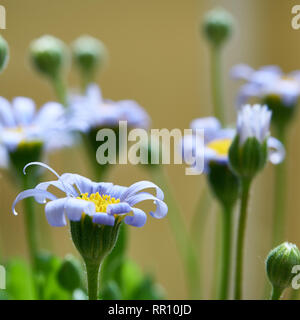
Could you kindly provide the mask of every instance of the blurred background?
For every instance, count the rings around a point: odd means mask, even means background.
[[[234,99],[239,85],[228,78],[229,70],[236,63],[244,62],[256,68],[268,64],[278,64],[286,72],[300,68],[300,32],[291,28],[291,9],[298,1],[268,0],[228,0],[224,1],[202,0],[74,0],[70,1],[52,0],[2,0],[1,5],[5,6],[7,15],[7,29],[0,31],[10,45],[10,64],[0,78],[0,95],[10,99],[16,96],[28,96],[34,99],[38,105],[55,98],[50,85],[30,69],[27,59],[28,47],[31,40],[45,34],[52,34],[69,44],[82,34],[89,34],[102,40],[109,50],[110,64],[98,80],[107,99],[135,99],[145,108],[152,118],[152,128],[188,128],[192,118],[212,115],[209,69],[209,49],[199,30],[199,23],[207,10],[219,5],[230,11],[236,20],[236,29],[224,52],[224,85],[228,118],[234,123],[235,117]],[[187,298],[182,266],[166,219],[160,221],[149,218],[145,228],[130,228],[130,256],[142,266],[144,270],[154,273],[166,291],[168,298],[179,299]],[[272,204],[273,171],[270,165],[256,180],[252,196],[247,235],[245,273],[245,298],[260,298],[263,292],[264,260],[270,249],[270,239]],[[4,257],[27,256],[22,216],[14,217],[10,210],[13,199],[20,191],[2,174],[0,180],[1,197],[0,202],[0,242],[1,252]],[[300,154],[299,150],[300,128],[299,120],[295,119],[291,132],[288,162],[289,168],[288,211],[288,240],[300,246],[300,200],[298,195]],[[187,223],[189,225],[204,176],[186,176],[184,166],[165,166],[171,182],[174,193],[183,211]],[[80,148],[55,153],[49,160],[51,166],[60,173],[75,172],[90,176],[85,156]],[[218,211],[212,208],[204,237],[205,256],[205,281],[203,285],[208,299],[211,292],[210,284],[212,280],[215,221]],[[51,239],[40,239],[61,256],[71,252],[76,254],[71,241],[68,228],[50,228],[45,220],[41,209],[41,228],[49,228],[51,233]],[[146,171],[136,166],[117,166],[113,171],[110,180],[116,184],[129,185],[140,179],[150,179]],[[70,72],[69,85],[75,87],[79,84],[76,73]]]

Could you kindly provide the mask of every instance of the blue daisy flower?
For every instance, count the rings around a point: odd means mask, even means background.
[[[80,221],[84,215],[89,215],[94,223],[104,225],[113,226],[116,219],[122,219],[126,224],[137,227],[142,227],[146,223],[147,217],[146,213],[141,209],[136,207],[136,205],[146,200],[150,200],[154,202],[157,210],[148,213],[155,218],[160,219],[166,216],[168,208],[164,201],[164,193],[158,186],[151,182],[147,181],[142,181],[135,183],[129,187],[120,186],[110,183],[94,182],[89,179],[77,174],[66,173],[60,176],[51,167],[39,162],[33,162],[24,167],[24,174],[27,167],[33,165],[39,165],[48,169],[56,175],[58,180],[39,183],[35,188],[26,190],[20,193],[16,198],[13,204],[12,209],[16,216],[15,207],[19,201],[29,197],[34,197],[38,203],[46,203],[45,208],[46,218],[51,226],[59,227],[67,224],[66,217],[71,221]],[[48,191],[49,186],[54,186],[66,195],[62,197],[57,197],[52,193]],[[154,189],[157,193],[154,195],[145,191],[145,189]]]

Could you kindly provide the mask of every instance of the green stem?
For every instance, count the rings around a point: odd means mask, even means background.
[[[201,261],[203,257],[204,241],[205,228],[210,211],[212,198],[211,197],[208,188],[204,187],[199,197],[194,214],[192,218],[191,228],[191,238],[193,242],[198,248],[198,256]],[[199,271],[198,271],[200,279],[200,284],[202,283],[202,271],[201,264],[199,264]],[[199,285],[199,300],[202,296],[201,288],[203,288]]]
[[[34,206],[35,206],[34,199],[32,198],[28,198],[24,199],[24,211],[25,223],[27,242],[31,261],[34,271],[37,267],[36,263],[38,252],[37,241],[37,237],[36,220]],[[30,179],[29,175],[24,175],[23,180],[23,186],[24,190],[32,188],[35,184]]]
[[[232,208],[225,208],[222,216],[223,220],[222,241],[222,269],[220,282],[219,295],[219,300],[224,300],[228,299],[229,291],[230,278],[231,266],[231,249],[232,245],[231,241],[232,237]]]
[[[100,266],[100,262],[85,260],[85,262],[87,274],[88,294],[89,300],[98,300],[99,294],[99,276]]]
[[[241,203],[239,216],[238,229],[237,241],[236,254],[235,279],[235,299],[238,300],[242,299],[242,292],[243,270],[243,257],[244,249],[245,235],[247,216],[247,211],[249,196],[249,192],[250,188],[251,180],[247,179],[242,179],[241,184]]]
[[[286,177],[287,167],[286,169],[287,160],[285,159],[282,163],[278,164],[275,169],[275,181],[274,198],[274,202],[273,233],[273,238],[272,243],[273,247],[277,246],[284,240],[285,230],[285,222],[286,188]],[[285,128],[277,128],[277,138],[284,144],[285,148],[287,147],[286,142],[286,132]]]
[[[280,300],[280,298],[283,292],[283,289],[278,287],[274,287],[273,285],[271,296],[271,300]]]
[[[222,70],[221,65],[221,47],[219,46],[212,46],[211,49],[211,78],[212,92],[214,112],[215,117],[217,117],[223,125],[225,124],[224,105],[223,99],[222,84],[222,79],[221,74]]]
[[[208,216],[209,210],[211,206],[211,199],[209,191],[207,187],[204,187],[204,190],[202,190],[196,205],[194,214],[192,218],[191,229],[191,236],[194,242],[198,244],[202,244],[202,238],[204,234],[205,227]]]
[[[67,106],[67,92],[66,87],[63,80],[61,76],[58,76],[53,78],[52,83],[53,84],[56,95],[59,101],[62,105]]]
[[[168,220],[170,223],[171,229],[181,255],[182,260],[184,264],[185,274],[187,281],[190,299],[198,299],[199,297],[200,278],[199,273],[199,264],[194,245],[189,233],[186,227],[185,222],[178,207],[177,208],[176,202],[171,192],[163,171],[158,165],[156,168],[151,168],[150,172],[155,183],[163,189],[165,194],[165,200],[167,204],[169,209]]]

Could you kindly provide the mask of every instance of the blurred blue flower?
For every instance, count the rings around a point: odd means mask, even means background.
[[[46,199],[50,200],[45,207],[46,218],[51,226],[66,226],[66,217],[71,221],[80,221],[83,215],[86,214],[92,217],[93,222],[97,224],[113,226],[116,218],[123,219],[126,224],[141,228],[146,222],[147,217],[144,211],[134,206],[144,200],[152,200],[156,206],[156,210],[150,213],[151,216],[158,219],[162,218],[167,214],[168,208],[164,201],[164,194],[162,190],[152,182],[146,181],[142,181],[135,183],[129,187],[114,185],[111,183],[97,183],[77,174],[66,173],[60,176],[55,171],[45,164],[38,162],[33,162],[24,167],[24,174],[27,167],[31,165],[39,165],[48,169],[56,175],[59,180],[44,182],[39,184],[33,189],[29,189],[22,192],[16,197],[12,207],[14,214],[16,214],[15,207],[18,202],[29,197],[34,197],[38,203],[45,203]],[[53,194],[46,190],[52,185],[65,193],[65,197],[58,198]],[[153,195],[143,190],[151,188],[156,190],[156,195]]]
[[[240,89],[238,94],[237,101],[238,107],[246,103],[252,97],[263,100],[266,96],[278,97],[285,107],[293,107],[297,104],[300,94],[300,71],[295,71],[288,74],[284,75],[280,68],[276,66],[265,66],[257,70],[255,70],[244,64],[240,64],[232,67],[231,74],[232,78],[245,80],[247,82]]]
[[[86,132],[93,128],[108,127],[106,128],[118,127],[120,121],[127,121],[128,128],[148,128],[150,123],[150,119],[146,111],[133,100],[124,100],[115,102],[110,100],[103,99],[100,88],[95,84],[91,84],[87,89],[85,95],[71,95],[70,100],[69,125],[70,129],[75,131]]]
[[[195,164],[200,163],[201,165],[201,161],[196,161],[195,158],[204,157],[204,172],[207,172],[209,167],[208,164],[212,161],[222,164],[229,164],[228,153],[232,142],[236,134],[237,130],[232,128],[222,128],[221,123],[215,117],[209,117],[207,118],[199,118],[192,121],[190,126],[193,131],[197,129],[204,129],[204,149],[200,147],[196,148],[195,142],[196,144],[195,134],[184,136],[180,147],[184,156],[185,161],[188,163],[194,162],[194,169],[198,172],[200,168],[195,167]],[[251,117],[244,123],[244,114],[241,114],[238,123],[238,128],[242,133],[243,137],[245,137],[247,133],[256,135],[260,138],[268,132],[266,124],[264,122],[264,126],[260,127],[260,123],[256,123],[256,116]],[[280,163],[285,158],[285,150],[280,141],[272,137],[268,137],[267,143],[269,152],[268,157],[271,163],[276,164]],[[248,112],[248,106],[245,111]],[[266,123],[268,119],[266,114]],[[258,127],[262,129],[258,131]],[[243,123],[245,126],[241,127]]]
[[[43,144],[43,148],[47,151],[61,148],[72,144],[72,136],[64,131],[64,110],[63,106],[55,102],[49,102],[44,105],[37,111],[33,100],[25,97],[18,97],[13,99],[11,103],[3,97],[0,97],[0,128],[1,158],[6,159],[8,158],[7,154],[16,150],[20,145],[33,142],[39,142]]]

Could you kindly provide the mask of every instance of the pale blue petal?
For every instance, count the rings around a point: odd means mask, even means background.
[[[66,202],[65,205],[65,212],[67,216],[70,221],[80,221],[83,213],[88,214],[86,215],[93,216],[95,213],[95,205],[93,202],[69,197]]]
[[[141,181],[131,185],[122,195],[120,199],[121,201],[125,201],[130,197],[134,195],[138,192],[144,190],[144,189],[153,188],[156,190],[156,197],[161,200],[165,199],[164,198],[164,194],[162,190],[156,185],[153,183],[149,181]]]
[[[156,206],[156,210],[153,212],[149,212],[150,215],[155,218],[159,219],[165,217],[168,211],[168,206],[161,200],[150,194],[146,192],[141,192],[130,197],[126,200],[130,206],[133,206],[143,201],[148,200],[153,200],[153,201]]]
[[[33,197],[37,197],[37,196],[43,199],[44,202],[46,199],[53,200],[57,199],[57,197],[53,195],[53,194],[49,192],[44,190],[32,189],[28,189],[18,194],[12,205],[12,210],[15,215],[17,215],[17,212],[15,211],[15,207],[17,204],[17,203],[26,198]]]
[[[62,198],[47,203],[45,207],[45,212],[47,220],[50,225],[54,227],[61,227],[66,225],[67,224],[64,210],[65,209],[65,205],[68,198]]]
[[[126,216],[124,220],[125,223],[132,226],[137,227],[142,227],[145,225],[147,218],[147,214],[146,216],[145,212],[138,208],[133,208],[132,210],[134,215],[132,216]]]
[[[18,97],[13,99],[12,104],[13,109],[17,125],[30,125],[33,119],[35,112],[35,104],[33,100],[29,98],[23,97]]]
[[[267,143],[269,153],[268,154],[269,161],[273,164],[275,164],[275,165],[280,163],[284,160],[285,156],[285,150],[284,146],[280,141],[273,137],[269,137]]]
[[[112,204],[108,205],[106,210],[108,214],[122,214],[129,213],[132,209],[130,205],[128,203],[124,202],[119,202],[121,203]]]
[[[230,76],[234,79],[241,79],[246,80],[250,79],[251,76],[255,70],[249,66],[245,64],[238,64],[233,67],[230,72]]]
[[[109,215],[106,213],[100,213],[98,212],[93,215],[93,222],[99,224],[105,225],[114,226],[115,221],[115,217],[113,215]]]
[[[16,125],[13,112],[11,105],[9,101],[2,97],[0,97],[0,125],[2,125],[6,127],[12,127]]]
[[[41,107],[37,113],[35,118],[34,121],[37,125],[43,126],[44,125],[48,127],[51,126],[55,126],[57,121],[61,119],[61,118],[64,114],[65,111],[63,106],[60,104],[56,102],[48,102]]]

